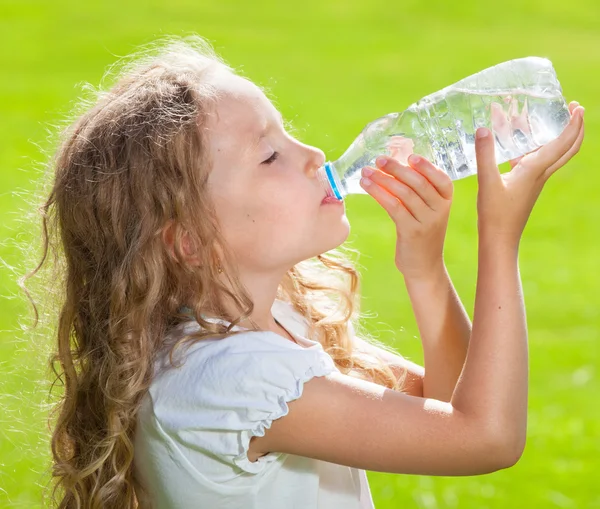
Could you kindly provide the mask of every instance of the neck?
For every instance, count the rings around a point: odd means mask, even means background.
[[[255,325],[262,330],[268,330],[281,333],[281,328],[277,323],[271,312],[272,307],[277,297],[278,289],[287,272],[287,268],[276,271],[263,272],[254,270],[248,270],[244,267],[240,265],[239,272],[239,280],[248,293],[254,305],[253,310],[249,317],[239,322],[238,325],[245,328],[251,328]],[[221,302],[221,306],[229,316],[236,317],[240,312],[227,295],[225,295],[226,302]],[[220,275],[223,284],[230,288],[229,281],[225,274]]]

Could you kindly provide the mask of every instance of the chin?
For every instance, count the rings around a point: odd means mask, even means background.
[[[328,232],[324,232],[324,242],[328,246],[322,251],[325,252],[334,249],[340,246],[348,239],[351,229],[350,224],[345,214],[343,216],[338,224],[334,227],[330,227]]]
[[[300,261],[310,259],[339,247],[348,239],[350,232],[350,223],[344,214],[337,223],[329,222],[326,227],[322,221],[318,231],[311,235],[309,233],[309,240],[303,243],[309,250],[302,255]]]

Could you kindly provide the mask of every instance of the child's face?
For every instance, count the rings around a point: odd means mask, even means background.
[[[338,246],[347,239],[350,229],[343,204],[321,205],[326,192],[315,174],[325,161],[325,155],[320,149],[304,144],[287,133],[282,125],[278,111],[258,87],[246,79],[227,73],[215,78],[218,87],[225,92],[217,103],[215,113],[209,118],[208,129],[209,147],[214,164],[209,179],[209,191],[214,200],[217,215],[229,248],[233,250],[242,270],[264,273],[270,271],[284,272],[298,262],[315,256]],[[274,151],[279,154],[273,161]]]

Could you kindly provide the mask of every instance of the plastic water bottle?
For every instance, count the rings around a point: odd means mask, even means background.
[[[334,162],[328,162],[318,170],[318,175],[329,196],[342,200],[348,194],[368,194],[360,185],[361,169],[365,166],[373,166],[377,155],[386,154],[406,165],[409,154],[415,153],[425,157],[455,180],[476,174],[475,133],[480,126],[490,128],[494,134],[496,161],[499,164],[526,154],[559,136],[569,122],[570,114],[551,62],[546,58],[528,57],[508,61],[481,71],[424,98],[408,107],[404,112],[388,114],[369,123],[342,156]]]

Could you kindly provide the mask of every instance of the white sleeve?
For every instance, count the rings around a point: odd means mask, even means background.
[[[258,473],[281,454],[271,453],[261,457],[255,462],[250,462],[247,456],[250,439],[254,436],[263,436],[274,420],[286,415],[289,411],[287,403],[297,399],[302,395],[304,383],[316,376],[324,376],[337,370],[332,359],[319,344],[306,348],[301,347],[272,332],[250,332],[220,340],[216,340],[197,348],[191,348],[180,369],[168,371],[155,381],[153,391],[154,411],[164,430],[182,445],[214,456],[249,473]]]

